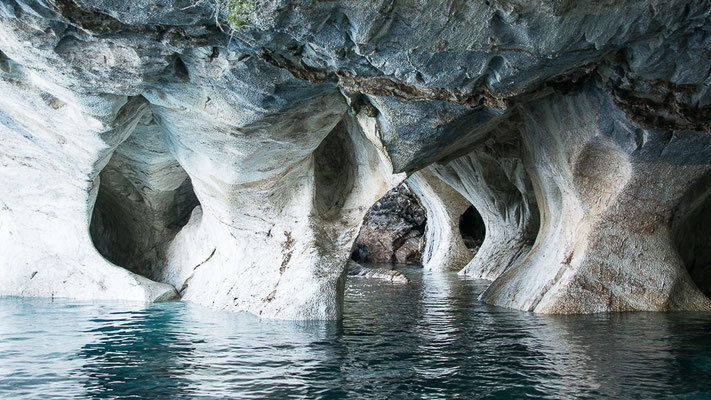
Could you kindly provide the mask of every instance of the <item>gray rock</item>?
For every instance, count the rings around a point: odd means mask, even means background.
[[[352,258],[357,261],[368,263],[394,263],[419,264],[421,260],[421,254],[420,243],[426,222],[425,212],[407,186],[400,185],[390,191],[373,205],[365,216],[360,232],[354,244]]]
[[[348,276],[360,278],[367,278],[381,280],[391,283],[398,284],[405,284],[409,283],[409,279],[405,275],[398,271],[380,268],[365,267],[351,260],[348,263]]]
[[[421,185],[447,184],[478,208],[487,223],[487,239],[464,273],[494,280],[481,299],[502,306],[551,314],[619,310],[711,310],[711,303],[699,288],[709,291],[706,217],[711,120],[711,2],[705,1],[628,0],[615,2],[520,0],[473,2],[263,0],[246,28],[230,32],[213,1],[5,0],[0,7],[0,295],[163,300],[177,296],[215,308],[287,319],[333,319],[341,317],[345,265],[367,209],[407,177],[433,172]],[[458,235],[435,235],[426,246],[449,249]],[[441,191],[422,191],[425,200],[442,201]],[[453,211],[438,226],[455,226]]]

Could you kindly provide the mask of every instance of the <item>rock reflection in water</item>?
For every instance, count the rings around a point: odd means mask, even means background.
[[[250,315],[218,312],[187,303],[142,304],[128,303],[86,303],[63,300],[0,299],[0,398],[146,398],[169,399],[217,398],[503,398],[708,398],[711,394],[707,381],[711,376],[711,313],[637,313],[576,316],[547,316],[502,309],[477,302],[477,296],[488,283],[464,278],[456,274],[404,269],[411,282],[402,286],[370,279],[351,279],[347,285],[345,317],[343,321],[299,323],[262,320]]]

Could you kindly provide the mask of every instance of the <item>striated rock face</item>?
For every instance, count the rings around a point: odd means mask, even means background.
[[[355,242],[352,255],[354,260],[366,263],[390,263],[419,264],[421,260],[421,243],[424,229],[427,221],[425,212],[407,186],[402,184],[389,192],[374,204],[365,216],[362,228]]]
[[[540,194],[541,228],[533,249],[522,262],[505,272],[482,296],[486,301],[520,309],[549,313],[565,313],[638,310],[708,310],[711,303],[693,283],[674,247],[670,222],[684,194],[710,170],[711,147],[695,147],[708,140],[706,132],[677,131],[641,127],[612,106],[610,99],[591,88],[571,96],[555,96],[526,108],[522,128],[528,151],[532,179]]]
[[[528,254],[538,232],[539,224],[539,214],[532,185],[522,161],[520,144],[510,134],[497,132],[495,140],[490,137],[482,148],[448,162],[434,164],[430,167],[438,177],[460,193],[474,206],[482,217],[486,228],[485,238],[476,255],[460,272],[475,278],[493,280]]]
[[[460,233],[459,225],[460,217],[472,205],[455,190],[437,177],[428,167],[414,174],[408,178],[407,183],[422,201],[427,211],[428,221],[425,233],[426,242],[424,248],[422,260],[424,269],[447,270],[460,271],[471,259],[473,255],[467,248]]]
[[[0,7],[0,295],[106,298],[156,301],[179,297],[215,308],[287,319],[332,319],[340,317],[346,265],[367,209],[406,178],[428,211],[430,220],[423,262],[429,267],[494,280],[481,299],[501,306],[550,313],[632,310],[707,310],[711,302],[702,292],[711,290],[708,211],[711,158],[711,1],[634,0],[597,2],[531,0],[457,1],[453,2],[261,0],[249,26],[230,33],[212,1],[5,0]],[[455,227],[469,203],[477,208],[487,226],[485,242],[470,261]],[[385,252],[407,261],[417,246],[403,229],[405,241]]]

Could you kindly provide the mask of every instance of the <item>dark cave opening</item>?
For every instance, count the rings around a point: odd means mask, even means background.
[[[157,276],[157,269],[162,256],[163,247],[172,239],[187,222],[193,209],[199,204],[188,178],[176,190],[160,195],[165,201],[160,209],[154,209],[150,200],[145,198],[138,190],[127,185],[118,187],[103,182],[110,179],[102,179],[90,225],[90,232],[94,245],[101,255],[111,262],[138,274],[155,280]]]
[[[199,203],[187,174],[170,153],[166,150],[154,120],[150,118],[141,123],[130,137],[118,147],[99,176],[100,184],[89,228],[94,246],[102,256],[112,263],[153,280],[158,280],[162,262],[169,243],[188,221],[193,210]]]
[[[460,217],[459,222],[459,230],[463,240],[467,248],[474,253],[475,253],[482,244],[485,238],[486,230],[484,222],[481,216],[474,206],[470,206]]]
[[[698,182],[686,193],[677,210],[672,225],[673,238],[680,256],[692,280],[707,297],[711,298],[711,174],[708,174]]]
[[[351,251],[351,259],[360,263],[421,264],[422,258],[422,243],[427,221],[425,211],[407,185],[403,183],[389,191],[367,211],[362,227]]]

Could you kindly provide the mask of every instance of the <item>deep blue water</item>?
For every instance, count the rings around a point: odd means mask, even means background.
[[[475,300],[486,283],[446,274],[407,270],[412,282],[404,287],[360,279],[349,279],[343,322],[296,323],[261,320],[250,315],[218,312],[182,302],[155,304],[0,298],[0,399],[125,398],[176,399],[271,398],[468,399],[474,398],[517,399],[641,398],[711,399],[711,313],[634,313],[579,316],[543,316],[491,307]]]

